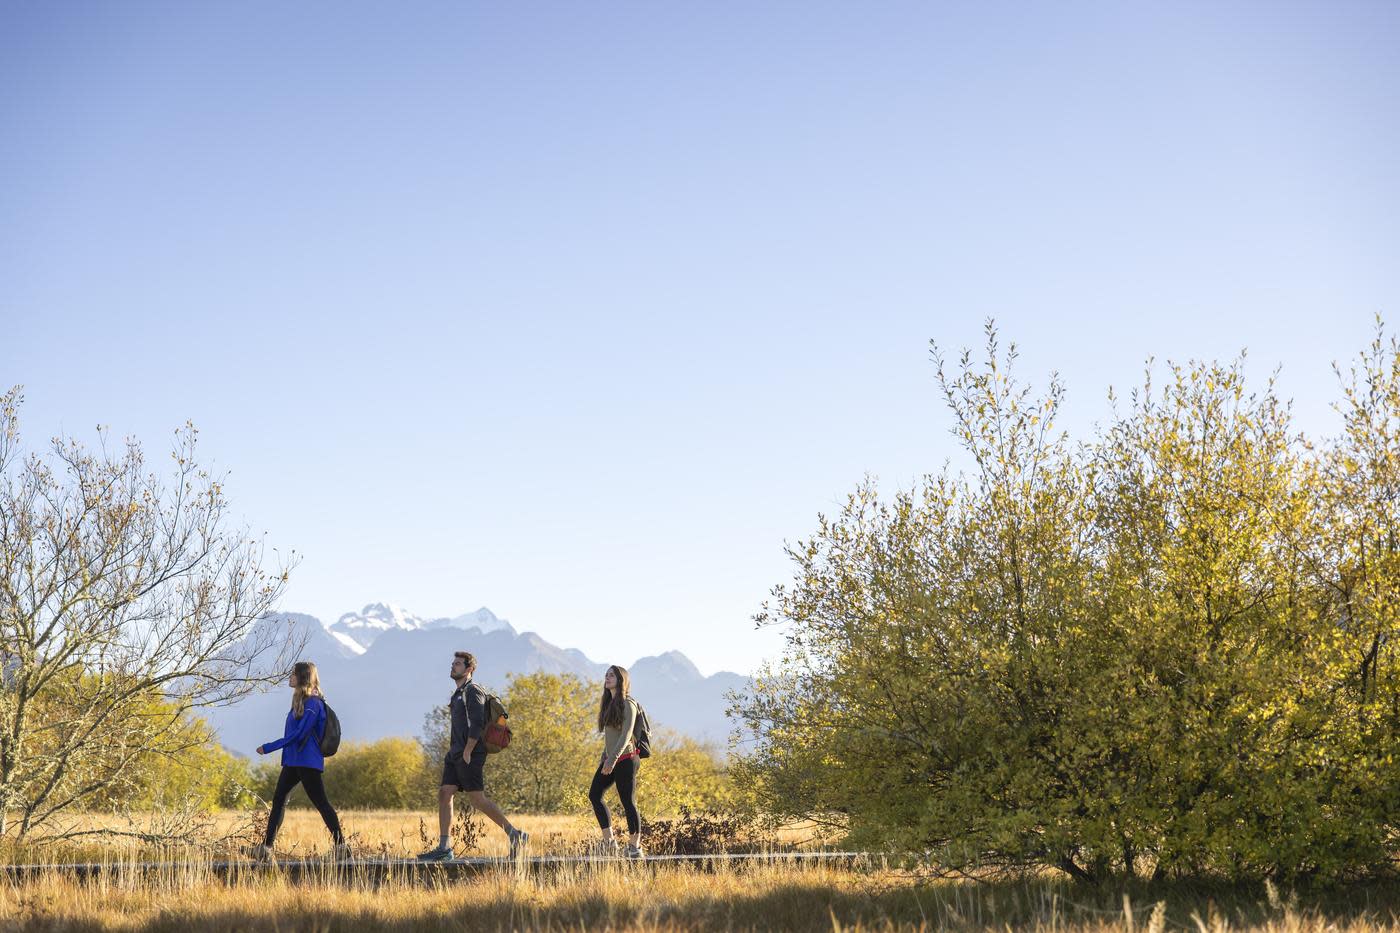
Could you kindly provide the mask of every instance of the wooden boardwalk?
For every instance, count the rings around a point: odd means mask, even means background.
[[[339,883],[402,881],[439,882],[489,872],[535,872],[599,870],[604,868],[642,870],[684,865],[698,870],[769,865],[835,865],[847,867],[874,860],[868,853],[818,851],[696,855],[649,855],[639,859],[571,856],[473,857],[424,863],[411,859],[289,859],[266,863],[246,859],[230,861],[147,862],[121,861],[94,863],[7,864],[0,867],[0,874],[14,883],[56,873],[84,881],[134,877],[176,883],[218,879],[230,882],[275,874],[292,881]]]

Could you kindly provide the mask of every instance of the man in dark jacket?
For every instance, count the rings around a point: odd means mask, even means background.
[[[470,652],[455,652],[450,674],[457,687],[449,701],[451,724],[450,739],[439,790],[439,817],[440,839],[438,846],[419,855],[419,860],[434,861],[454,858],[449,840],[455,793],[459,790],[465,791],[471,804],[499,826],[507,834],[512,858],[520,855],[530,835],[514,827],[501,810],[484,792],[484,766],[487,756],[486,747],[480,740],[487,723],[487,693],[472,681],[477,662]]]

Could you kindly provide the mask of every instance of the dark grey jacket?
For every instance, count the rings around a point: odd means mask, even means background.
[[[479,740],[473,750],[473,757],[486,754],[485,745],[480,741],[486,722],[487,695],[485,689],[469,681],[451,695],[449,702],[451,729],[448,755],[449,759],[460,759],[470,737]]]

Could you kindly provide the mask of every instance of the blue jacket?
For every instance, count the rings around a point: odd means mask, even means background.
[[[281,763],[283,767],[305,767],[324,771],[324,759],[319,747],[319,738],[324,734],[326,717],[324,704],[319,697],[306,697],[304,715],[299,719],[295,717],[294,711],[289,710],[285,725],[283,738],[263,745],[264,752],[269,753],[282,748]]]

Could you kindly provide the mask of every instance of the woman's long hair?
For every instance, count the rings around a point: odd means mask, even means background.
[[[304,712],[306,698],[310,696],[322,697],[317,668],[314,663],[307,661],[302,661],[294,664],[292,672],[296,680],[296,685],[293,695],[292,709],[297,719],[301,718]]]
[[[611,697],[605,685],[601,695],[597,724],[600,732],[606,726],[618,727],[622,725],[627,701],[630,691],[630,677],[625,669],[614,664],[608,669],[614,674],[616,681],[616,694]]]

